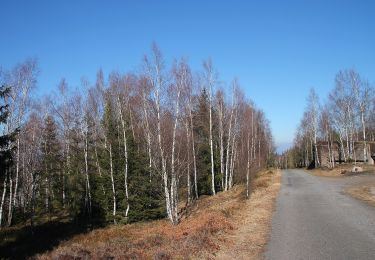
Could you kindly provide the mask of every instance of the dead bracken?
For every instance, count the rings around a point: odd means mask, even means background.
[[[218,195],[198,200],[186,217],[176,227],[166,220],[138,223],[127,225],[114,225],[107,228],[95,230],[87,234],[79,235],[65,242],[50,252],[36,256],[37,259],[148,259],[172,259],[201,258],[224,257],[232,250],[227,251],[234,246],[238,249],[237,254],[246,254],[251,259],[255,259],[261,256],[263,248],[268,238],[269,227],[274,201],[280,185],[280,176],[278,171],[277,173],[263,173],[254,181],[253,190],[250,199],[246,200],[244,186],[235,186],[232,191],[218,193]],[[244,242],[247,246],[242,248],[238,246],[239,241]]]

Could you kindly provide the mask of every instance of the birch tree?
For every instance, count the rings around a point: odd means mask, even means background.
[[[319,108],[319,102],[317,94],[316,94],[314,89],[312,88],[310,91],[307,102],[308,102],[307,108],[309,121],[309,126],[311,127],[312,135],[312,139],[314,150],[314,160],[317,168],[320,164],[318,153],[317,144],[318,128]]]
[[[209,58],[209,60],[203,63],[204,71],[204,83],[208,90],[209,102],[209,143],[210,147],[211,169],[211,174],[212,194],[214,195],[216,194],[215,189],[215,179],[214,164],[213,143],[213,129],[212,131],[213,125],[212,113],[213,99],[213,89],[215,84],[216,78],[215,72],[212,63],[212,62]]]

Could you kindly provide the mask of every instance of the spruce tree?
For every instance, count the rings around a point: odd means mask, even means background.
[[[211,162],[210,157],[209,134],[209,103],[208,94],[206,89],[202,89],[198,102],[197,106],[194,112],[194,133],[197,150],[197,159],[198,185],[198,193],[200,194],[211,195]]]
[[[40,191],[42,195],[43,193],[44,200],[40,202],[44,205],[45,209],[50,215],[54,208],[61,208],[62,204],[62,192],[61,163],[60,146],[59,142],[57,138],[57,127],[54,119],[52,116],[48,115],[45,120],[42,138],[42,171],[41,186],[44,188]]]
[[[106,208],[106,218],[108,222],[116,222],[121,221],[121,216],[123,205],[120,200],[124,198],[121,186],[122,180],[121,168],[123,164],[122,160],[121,151],[119,140],[119,133],[117,127],[117,123],[114,112],[112,101],[109,94],[108,94],[105,101],[105,105],[102,123],[104,131],[104,149],[101,150],[100,162],[103,168],[103,182],[106,189],[106,196],[105,201],[103,201]]]
[[[136,144],[131,134],[129,134],[128,146],[129,148],[129,198],[131,205],[128,222],[132,222],[162,218],[166,216],[165,203],[162,193],[162,189],[160,185],[161,179],[158,175],[153,178],[160,178],[160,179],[156,180],[150,182],[147,154],[144,151],[136,149]]]
[[[0,89],[0,130],[3,134],[0,137],[0,178],[3,178],[8,170],[12,163],[12,149],[14,148],[11,143],[14,143],[16,134],[18,133],[18,128],[13,132],[9,133],[5,127],[9,115],[8,108],[8,104],[6,104],[6,98],[9,93],[11,89],[3,85]]]

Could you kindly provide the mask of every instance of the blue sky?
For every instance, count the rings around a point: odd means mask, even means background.
[[[336,0],[254,1],[159,1],[14,1],[3,0],[0,4],[0,65],[8,69],[30,56],[38,59],[41,72],[38,80],[40,93],[47,93],[54,89],[63,76],[72,87],[79,86],[82,75],[93,82],[98,68],[102,68],[106,74],[113,70],[125,71],[137,71],[144,54],[148,52],[153,41],[157,42],[167,60],[182,56],[187,57],[193,69],[199,70],[204,59],[211,57],[222,81],[228,83],[237,76],[246,95],[264,110],[270,122],[277,145],[284,147],[292,142],[295,130],[303,113],[306,97],[311,87],[315,88],[323,101],[334,84],[334,76],[340,69],[354,68],[372,83],[375,79],[375,1]]]

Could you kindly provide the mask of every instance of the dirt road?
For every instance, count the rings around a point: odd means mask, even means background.
[[[282,175],[282,187],[277,201],[276,210],[273,216],[271,238],[265,253],[265,259],[289,259],[375,259],[375,208],[355,199],[344,193],[344,189],[351,185],[374,180],[375,176],[354,176],[339,178],[318,177],[310,175],[302,170],[285,170]]]

